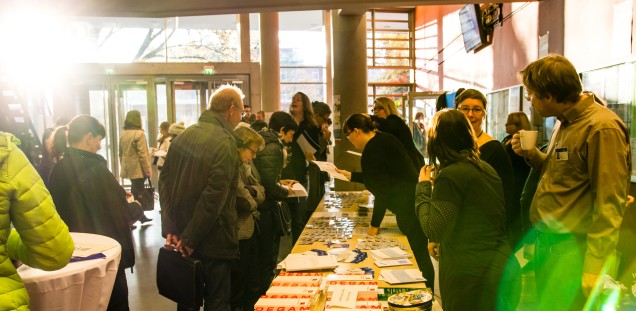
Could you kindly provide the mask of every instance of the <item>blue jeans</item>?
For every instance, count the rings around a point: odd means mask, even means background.
[[[231,309],[230,303],[231,295],[231,270],[235,260],[226,260],[200,259],[202,262],[202,269],[204,280],[204,311],[230,311]],[[178,305],[177,308],[178,311],[192,311],[193,309]]]

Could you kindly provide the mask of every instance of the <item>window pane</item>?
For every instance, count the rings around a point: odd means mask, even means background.
[[[397,66],[408,67],[410,62],[409,59],[405,59],[381,58],[376,57],[375,62],[375,66],[377,67],[390,66]]]
[[[407,32],[387,31],[377,31],[375,35],[376,39],[383,39],[387,38],[400,39],[409,39],[409,33]]]
[[[378,20],[391,20],[404,21],[408,21],[409,16],[408,12],[377,12],[376,10],[375,17]]]
[[[392,95],[399,95],[408,93],[411,87],[402,85],[403,86],[376,86],[376,88],[377,96]]]
[[[232,14],[230,15],[200,16],[186,17],[176,17],[166,19],[167,28],[166,32],[168,51],[168,62],[240,62],[240,35],[238,29],[238,24],[237,15]],[[151,56],[155,54],[161,55],[164,52],[157,49],[148,49],[147,54]],[[157,59],[150,58],[151,61],[162,61],[161,58]]]
[[[384,21],[376,21],[375,26],[376,31],[379,30],[407,30],[409,29],[408,24],[408,22],[404,22]],[[376,14],[376,19],[380,19],[377,16]]]
[[[410,51],[409,50],[399,49],[377,49],[375,50],[376,54],[375,52],[376,59],[378,57],[397,57],[408,58],[410,53]]]
[[[281,111],[289,112],[289,106],[291,102],[293,95],[298,92],[303,92],[309,97],[310,101],[321,101],[326,102],[326,84],[281,84]]]
[[[323,66],[318,68],[281,68],[281,82],[325,82],[325,70]]]
[[[385,82],[406,83],[410,83],[410,73],[409,69],[368,69],[368,82]]]
[[[326,48],[325,36],[322,17],[322,11],[305,11],[301,12],[283,12],[279,13],[280,32],[279,30],[280,66],[320,66],[324,67],[326,63],[326,56],[325,52]]]

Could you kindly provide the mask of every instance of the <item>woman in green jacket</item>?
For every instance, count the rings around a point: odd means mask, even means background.
[[[0,132],[0,310],[29,310],[29,297],[20,277],[17,273],[12,260],[17,260],[32,267],[48,271],[63,268],[69,261],[74,250],[74,245],[67,226],[57,213],[50,195],[38,173],[18,147],[19,140],[10,134]]]

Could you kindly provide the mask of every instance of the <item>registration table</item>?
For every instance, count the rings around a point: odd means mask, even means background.
[[[94,259],[72,262],[62,269],[54,271],[44,271],[23,265],[17,269],[22,279],[29,294],[31,303],[31,310],[50,310],[81,311],[106,310],[118,268],[121,254],[121,245],[114,239],[101,235],[82,233],[70,233],[76,246],[76,250],[89,247],[98,250],[106,257]]]
[[[320,250],[324,251],[333,250],[326,242],[335,242],[351,250],[358,248],[369,255],[366,259],[358,263],[338,263],[345,267],[352,269],[366,267],[374,269],[374,281],[378,282],[379,293],[385,289],[392,288],[426,289],[426,285],[424,282],[393,285],[379,279],[382,270],[389,269],[418,269],[415,259],[410,257],[411,265],[396,266],[380,268],[374,264],[374,260],[369,251],[378,245],[369,245],[367,232],[372,212],[372,196],[366,192],[331,192],[327,193],[312,216],[291,253],[303,253],[313,250]],[[405,251],[412,254],[407,238],[398,230],[394,215],[387,212],[379,232],[379,236],[374,237],[374,240],[390,241],[391,244],[383,247],[398,246]],[[312,226],[316,221],[332,223],[342,219],[355,220],[357,224],[349,236],[338,231],[334,237],[326,237],[321,241],[312,241],[312,236],[316,230]],[[324,298],[317,300],[310,310],[324,310]],[[320,270],[308,272],[321,272],[324,277],[335,272],[331,270]],[[441,310],[438,304],[434,303],[433,310]],[[361,248],[359,243],[366,243]]]

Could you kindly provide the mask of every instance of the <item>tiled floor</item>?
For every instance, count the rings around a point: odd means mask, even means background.
[[[165,311],[172,311],[176,310],[176,304],[160,295],[157,290],[156,283],[156,263],[159,248],[163,246],[166,240],[161,237],[161,224],[158,210],[146,212],[146,215],[154,220],[141,226],[137,223],[137,228],[132,231],[136,249],[136,263],[133,274],[127,269],[127,277],[129,289],[129,297],[130,309],[134,311],[140,310]],[[530,272],[523,275],[523,290],[518,310],[535,310],[534,303],[536,296],[534,289],[534,273]],[[279,253],[282,259],[291,249],[291,237],[286,237],[281,240],[281,248]]]

